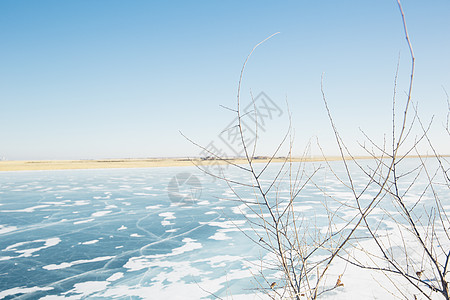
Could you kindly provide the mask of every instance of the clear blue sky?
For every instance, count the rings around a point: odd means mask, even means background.
[[[268,154],[286,126],[286,97],[293,116],[292,124],[295,131],[295,153],[301,153],[309,139],[318,139],[328,154],[337,153],[320,93],[321,74],[325,72],[325,88],[330,107],[343,137],[351,144],[362,139],[359,127],[379,141],[390,132],[391,103],[395,70],[400,54],[399,105],[403,102],[410,69],[409,54],[396,1],[112,1],[21,1],[3,0],[0,5],[0,156],[11,160],[34,159],[70,159],[197,156],[201,151],[181,137],[179,130],[203,145],[220,140],[218,136],[235,117],[221,106],[236,107],[236,93],[241,66],[254,45],[275,32],[281,32],[256,50],[247,66],[242,89],[243,102],[248,101],[250,89],[255,95],[263,91],[284,111],[284,115],[267,123],[267,132],[261,135],[259,154]],[[449,138],[441,133],[448,108],[443,87],[450,93],[450,3],[446,0],[431,1],[405,1],[403,5],[417,61],[414,97],[424,121],[435,115],[433,137],[441,151],[450,149]]]

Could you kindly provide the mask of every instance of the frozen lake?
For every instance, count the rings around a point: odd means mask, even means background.
[[[37,299],[196,299],[221,297],[225,299],[251,299],[257,285],[253,274],[258,271],[258,262],[266,253],[242,233],[249,229],[246,217],[252,219],[252,213],[238,202],[227,200],[234,197],[227,184],[203,174],[196,167],[173,167],[169,168],[1,172],[0,174],[0,298]],[[322,213],[324,193],[312,185],[305,188],[298,200],[297,211],[315,220],[316,224],[327,226],[327,216]],[[325,184],[328,194],[343,201],[350,196],[331,175],[319,174],[320,182]],[[356,284],[370,286],[370,275],[366,278],[354,276]],[[354,177],[355,185],[364,183],[366,178],[362,174]],[[373,219],[381,219],[383,211],[373,211]],[[353,290],[367,296],[360,286]],[[339,214],[345,216],[348,211],[341,207]],[[178,203],[185,193],[191,196]],[[281,191],[278,197],[284,197],[287,191]],[[345,289],[352,285],[348,278]],[[383,290],[374,294],[380,296],[384,294]],[[251,200],[252,194],[247,192],[246,196]],[[449,195],[444,186],[441,190]],[[231,175],[240,178],[238,173]]]

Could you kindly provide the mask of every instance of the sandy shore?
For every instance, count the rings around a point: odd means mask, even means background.
[[[20,161],[0,161],[0,171],[15,171],[38,170],[53,170],[76,169],[94,169],[117,168],[140,168],[163,167],[191,166],[196,165],[210,165],[225,164],[228,162],[221,160],[207,159],[209,160],[182,158],[152,158],[148,159],[112,159],[90,160],[54,160]],[[298,162],[302,161],[311,162],[326,161],[322,156],[315,158],[292,158],[292,162]],[[227,161],[237,164],[247,164],[246,160],[241,157],[236,159],[230,159]],[[264,163],[269,161],[269,157],[258,157],[253,160],[254,163]],[[335,156],[336,157],[326,157],[326,160],[331,161],[341,160],[343,158]],[[282,157],[271,160],[274,162],[282,162],[286,160]],[[359,156],[354,159],[373,159],[373,157],[363,156]],[[407,156],[412,158],[418,156]],[[449,157],[447,154],[445,157]]]
[[[37,170],[52,170],[75,169],[92,169],[115,168],[139,168],[162,167],[187,166],[200,165],[206,165],[225,164],[225,161],[217,160],[208,160],[181,158],[172,158],[170,159],[115,159],[93,160],[59,160],[37,161],[0,161],[0,171],[14,171]],[[325,160],[322,158],[294,158],[291,160],[295,162],[302,161],[320,161]],[[229,161],[238,164],[245,164],[248,162],[243,159],[232,159]],[[268,158],[255,158],[254,163],[263,163],[268,161]],[[284,161],[284,158],[274,158],[272,162],[280,162]],[[340,160],[340,157],[330,157],[326,160]]]

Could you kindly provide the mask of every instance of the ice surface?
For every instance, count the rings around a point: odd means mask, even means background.
[[[256,243],[251,242],[243,233],[256,235],[256,241],[265,234],[263,229],[249,227],[249,220],[255,221],[259,212],[241,203],[227,200],[234,197],[226,183],[212,180],[194,168],[174,168],[16,172],[0,172],[0,298],[11,298],[23,295],[32,299],[152,299],[214,299],[210,292],[224,299],[265,299],[255,289],[257,285],[252,274],[258,274],[261,258],[270,259]],[[323,299],[390,299],[391,295],[373,281],[389,284],[383,276],[374,278],[372,274],[362,272],[341,260],[337,260],[331,271],[331,281],[343,273],[344,287]],[[340,187],[339,182],[328,179],[326,193],[313,188],[304,190],[293,211],[305,217],[304,223],[313,224],[319,232],[337,231],[346,224],[337,219],[333,227],[326,226],[327,216],[323,211],[325,195],[345,202],[352,195]],[[174,205],[168,196],[167,187],[173,176],[186,171],[196,174],[202,184],[201,198],[189,205]],[[327,208],[339,210],[339,218],[346,219],[352,216],[351,210],[330,201]],[[384,212],[378,208],[373,210],[371,221],[380,222]],[[280,199],[288,199],[289,188],[280,190]],[[381,227],[390,231],[395,226],[384,220]],[[255,202],[255,197],[250,193],[242,195],[242,199]],[[412,194],[406,201],[414,202],[419,196]],[[370,196],[365,195],[362,200],[370,200]],[[287,207],[287,201],[278,208]],[[355,176],[354,185],[360,183]],[[366,247],[374,247],[367,242]]]

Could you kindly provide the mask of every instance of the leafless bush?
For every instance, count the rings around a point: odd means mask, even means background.
[[[358,225],[347,224],[339,229],[333,224],[336,212],[327,209],[327,203],[323,202],[327,223],[326,231],[312,220],[308,220],[299,208],[302,204],[300,196],[304,188],[312,183],[311,179],[319,171],[319,167],[308,168],[304,159],[292,158],[293,137],[290,125],[273,154],[263,164],[256,154],[258,135],[258,116],[255,102],[253,112],[242,114],[241,110],[240,89],[246,63],[256,48],[263,43],[266,39],[254,47],[244,63],[240,77],[237,98],[237,108],[233,110],[237,117],[234,130],[238,130],[240,142],[244,155],[245,165],[236,164],[234,160],[218,155],[187,138],[191,142],[202,149],[210,157],[227,164],[248,175],[249,181],[243,182],[231,178],[223,173],[215,174],[203,169],[202,170],[218,179],[225,181],[235,196],[231,201],[239,201],[242,214],[246,219],[251,232],[241,230],[247,237],[266,251],[258,266],[259,272],[253,275],[257,280],[257,290],[274,299],[315,299],[324,293],[343,286],[340,275],[334,276],[331,280],[325,276],[332,262],[353,234],[348,232],[348,226],[355,226],[349,231],[354,232]],[[253,123],[257,136],[251,143],[245,134],[244,123]],[[284,157],[276,172],[272,174],[275,159],[280,156]],[[283,148],[287,148],[287,153],[280,154]],[[249,193],[253,195],[253,200],[246,197]]]
[[[251,231],[242,231],[251,240],[266,251],[258,266],[259,272],[254,274],[258,284],[256,289],[273,299],[315,299],[327,292],[343,287],[343,269],[330,271],[337,260],[371,271],[385,273],[388,282],[397,290],[391,292],[395,297],[408,299],[422,297],[430,299],[438,294],[449,300],[448,278],[450,255],[450,222],[443,197],[450,188],[448,160],[436,151],[429,136],[431,122],[424,125],[412,100],[415,59],[401,5],[398,1],[411,59],[411,68],[409,86],[399,122],[397,114],[397,74],[395,78],[392,114],[392,131],[390,139],[379,145],[363,132],[366,141],[360,145],[372,159],[366,164],[352,155],[340,135],[327,102],[322,77],[322,93],[325,106],[337,142],[346,176],[341,177],[326,159],[326,168],[331,171],[340,186],[347,189],[352,196],[344,201],[332,197],[324,186],[314,179],[322,168],[306,163],[306,159],[292,159],[293,137],[290,125],[271,157],[262,164],[256,158],[257,138],[251,142],[247,140],[243,124],[251,122],[258,134],[258,118],[256,103],[252,114],[241,112],[241,84],[246,64],[253,52],[263,41],[254,47],[242,67],[237,95],[236,124],[245,161],[244,165],[216,154],[190,140],[213,158],[247,174],[250,180],[243,182],[232,178],[223,173],[210,175],[226,182],[235,197]],[[302,194],[307,186],[314,186],[324,193],[323,214],[328,222],[325,228],[302,213]],[[365,185],[355,184],[355,167],[366,176]],[[419,145],[426,145],[431,154],[425,155],[419,149]],[[343,208],[352,213],[343,218],[338,212]],[[280,156],[285,158],[279,165],[274,164],[275,158]],[[252,200],[242,195],[248,195],[249,190],[253,196]],[[447,115],[446,132],[450,135]],[[278,168],[275,173],[270,173],[274,167]]]
[[[427,124],[423,123],[412,100],[415,60],[413,49],[410,41],[402,8],[398,0],[404,27],[405,36],[410,50],[411,64],[410,80],[400,125],[396,121],[396,93],[394,89],[391,141],[379,145],[366,135],[366,142],[360,145],[373,159],[374,164],[370,166],[363,165],[354,158],[341,138],[332,117],[322,87],[323,97],[347,173],[345,184],[351,193],[359,215],[362,221],[360,225],[371,238],[368,242],[357,238],[346,246],[345,250],[337,255],[348,262],[361,268],[383,272],[396,290],[395,297],[408,299],[422,297],[429,299],[438,294],[449,300],[448,273],[450,254],[450,221],[446,212],[445,197],[449,189],[449,164],[447,159],[436,151],[429,135],[432,121]],[[362,189],[353,185],[353,173],[347,168],[350,162],[355,164],[367,176],[367,184]],[[369,218],[376,209],[379,213],[380,218]],[[424,144],[432,155],[424,155]],[[415,156],[416,160],[411,160],[408,156]],[[448,114],[446,129],[448,133]]]

